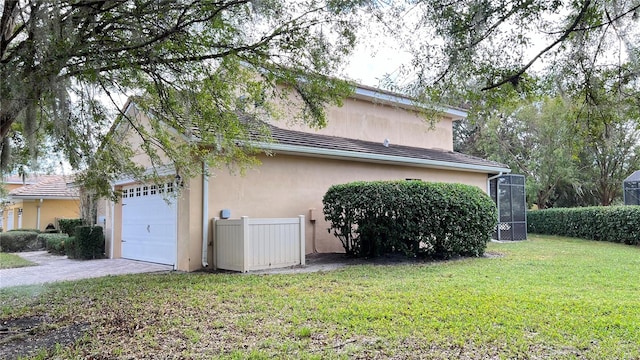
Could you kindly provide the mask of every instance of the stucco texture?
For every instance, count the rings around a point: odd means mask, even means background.
[[[56,225],[56,219],[67,218],[80,218],[80,207],[79,200],[75,199],[71,200],[43,199],[42,203],[38,200],[24,200],[16,202],[4,209],[2,222],[4,230],[8,229],[8,215],[9,211],[13,211],[13,229],[23,228],[24,229],[35,229],[44,230],[49,223]],[[22,217],[20,226],[18,217],[19,209],[22,209]],[[37,221],[38,205],[40,208],[40,220],[39,227]]]
[[[453,150],[453,134],[452,129],[453,119],[442,116],[432,123],[430,119],[418,113],[401,108],[358,99],[349,98],[344,100],[343,107],[331,107],[327,109],[327,126],[321,129],[311,129],[305,124],[294,123],[285,119],[275,119],[271,122],[278,127],[305,132],[310,132],[332,136],[337,136],[382,143],[387,139],[393,144],[425,148]]]
[[[324,220],[322,198],[331,185],[357,181],[419,179],[426,181],[462,183],[475,186],[486,192],[487,174],[402,166],[297,156],[277,155],[272,157],[260,156],[262,164],[247,172],[245,176],[233,175],[226,171],[216,171],[209,180],[209,214],[211,218],[219,216],[221,209],[230,209],[232,219],[243,216],[256,217],[294,217],[298,215],[306,215],[306,252],[342,252],[343,248],[339,240],[327,231],[329,224]],[[311,221],[312,216],[316,221]]]

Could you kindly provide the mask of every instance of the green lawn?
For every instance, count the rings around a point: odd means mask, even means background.
[[[144,275],[113,277],[39,287],[6,289],[0,293],[1,319],[46,314],[59,329],[71,324],[89,324],[91,330],[72,347],[59,347],[41,358],[56,355],[60,358],[206,358],[239,359],[424,358],[519,359],[636,359],[640,357],[640,247],[554,237],[531,236],[527,242],[488,245],[491,257],[412,265],[360,265],[326,273],[282,275],[195,274]]]
[[[0,253],[0,269],[5,269],[14,268],[38,265],[30,261],[24,259],[17,255],[6,253]]]

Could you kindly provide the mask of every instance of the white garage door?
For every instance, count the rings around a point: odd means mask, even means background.
[[[130,259],[139,260],[171,265],[175,264],[177,247],[177,228],[176,223],[177,219],[175,199],[168,205],[164,195],[173,193],[173,182],[159,185],[141,185],[127,186],[123,188],[122,203],[122,257]]]

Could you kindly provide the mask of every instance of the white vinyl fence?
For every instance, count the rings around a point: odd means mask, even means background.
[[[305,264],[305,219],[302,215],[296,218],[250,218],[245,216],[239,219],[214,220],[214,254],[216,268],[244,272],[250,271],[285,267]]]

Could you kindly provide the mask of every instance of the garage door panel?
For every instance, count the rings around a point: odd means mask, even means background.
[[[134,239],[129,241],[123,242],[123,252],[122,257],[125,258],[143,261],[172,265],[175,260],[171,254],[175,252],[173,244],[160,244],[153,240],[138,239]]]
[[[163,197],[163,193],[150,186],[136,185],[123,188],[122,211],[122,257],[132,259],[174,265],[176,257],[176,243],[177,233],[175,200],[169,204]]]

